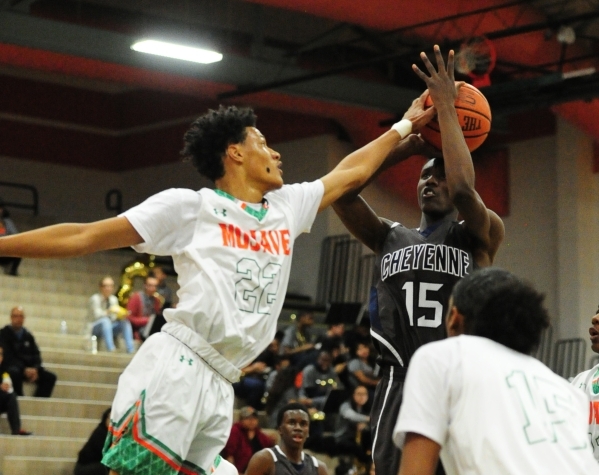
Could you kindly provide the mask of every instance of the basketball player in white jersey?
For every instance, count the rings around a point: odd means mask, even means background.
[[[599,466],[596,462],[587,435],[589,409],[588,398],[529,354],[539,343],[542,330],[548,326],[549,318],[542,304],[543,296],[509,272],[494,268],[488,268],[473,273],[457,283],[452,293],[447,321],[448,339],[427,344],[416,351],[408,370],[404,393],[404,399],[393,435],[393,440],[403,451],[399,475],[433,475],[440,456],[447,474],[525,475],[580,475],[599,474]]]
[[[62,224],[0,239],[0,256],[42,258],[79,256],[102,250],[131,246],[140,252],[172,256],[180,287],[178,307],[164,311],[166,322],[161,331],[147,340],[121,376],[112,409],[112,418],[103,460],[113,474],[205,474],[227,441],[232,422],[233,392],[231,384],[239,380],[242,369],[272,341],[288,283],[294,241],[301,233],[309,231],[316,214],[351,189],[361,186],[370,178],[398,142],[427,123],[434,116],[434,110],[424,110],[424,93],[392,129],[342,160],[335,169],[321,179],[308,183],[284,185],[281,156],[268,146],[265,138],[255,126],[256,118],[252,110],[222,107],[197,119],[185,135],[184,157],[189,158],[200,173],[214,182],[216,189],[171,189],[157,194],[118,217],[87,224]]]
[[[599,462],[599,364],[591,369],[578,374],[571,383],[574,387],[578,388],[585,392],[590,400],[590,411],[588,432],[591,445],[592,445],[595,459]],[[592,352],[599,353],[599,307],[596,315],[592,317],[591,323],[592,325],[589,329]]]
[[[309,433],[310,421],[309,415],[306,407],[298,403],[291,403],[281,408],[277,416],[277,429],[280,435],[280,443],[273,448],[268,448],[261,450],[252,456],[244,475],[327,475],[327,469],[323,462],[319,461],[314,457],[304,453],[303,448]]]

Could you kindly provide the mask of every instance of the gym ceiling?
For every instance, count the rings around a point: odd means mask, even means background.
[[[474,39],[486,38],[496,52],[495,67],[489,76],[490,85],[481,89],[491,102],[494,128],[487,146],[511,140],[553,133],[557,114],[599,140],[599,73],[599,5],[599,0],[476,0],[423,1],[349,0],[0,0],[0,156],[118,171],[177,161],[182,134],[194,117],[219,104],[253,105],[259,116],[259,126],[271,144],[330,132],[358,147],[377,136],[408,107],[412,99],[422,92],[424,86],[411,70],[411,63],[419,63],[419,51],[431,52],[433,44],[439,44],[444,52]],[[137,40],[149,37],[210,47],[224,54],[222,62],[204,65],[136,53],[129,48]],[[457,76],[471,83],[472,77]],[[527,127],[516,126],[526,120]]]

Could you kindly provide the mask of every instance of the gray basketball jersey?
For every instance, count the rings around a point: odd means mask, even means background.
[[[302,452],[301,457],[304,465],[302,470],[298,471],[294,466],[287,458],[278,445],[272,449],[268,448],[267,450],[271,453],[275,463],[275,475],[318,475],[318,462],[316,458]]]
[[[374,284],[371,290],[369,307],[371,322],[371,334],[379,353],[379,364],[407,367],[414,352],[423,344],[445,338],[446,334],[444,321],[451,292],[456,282],[476,268],[472,252],[475,244],[473,238],[460,223],[453,221],[442,222],[427,238],[414,229],[408,229],[396,222],[390,229],[380,253],[376,255]]]

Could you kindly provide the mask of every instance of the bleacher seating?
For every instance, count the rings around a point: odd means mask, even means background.
[[[109,353],[103,351],[93,354],[89,351],[89,338],[85,334],[88,297],[97,291],[99,278],[108,274],[113,276],[118,284],[121,268],[135,257],[129,251],[112,251],[76,259],[56,260],[23,260],[18,278],[0,275],[0,327],[9,324],[10,308],[22,304],[26,314],[25,326],[32,331],[41,350],[44,365],[59,376],[51,399],[27,397],[18,398],[23,426],[35,434],[30,437],[11,436],[5,414],[0,417],[0,474],[7,475],[33,473],[47,475],[72,475],[77,454],[99,421],[104,410],[109,407],[114,396],[119,375],[132,357],[123,352]],[[66,322],[66,334],[61,333],[61,321]],[[32,394],[32,386],[24,389],[26,393]]]

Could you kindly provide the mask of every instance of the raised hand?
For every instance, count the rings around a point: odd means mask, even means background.
[[[455,82],[454,73],[454,51],[450,50],[448,55],[447,66],[445,64],[439,46],[435,44],[434,52],[437,68],[434,67],[425,53],[421,52],[420,56],[429,74],[428,75],[420,69],[417,65],[413,64],[412,68],[417,75],[426,83],[431,98],[437,109],[445,104],[453,106],[458,94],[459,89],[464,83],[463,81]]]
[[[428,96],[428,91],[424,91],[418,98],[414,99],[411,105],[403,116],[403,119],[409,119],[412,123],[412,131],[416,132],[434,118],[436,112],[434,106],[427,109],[424,108],[425,101]]]

